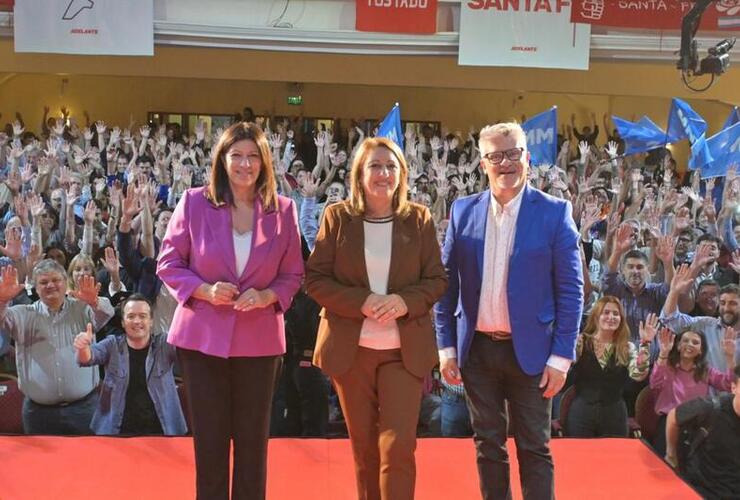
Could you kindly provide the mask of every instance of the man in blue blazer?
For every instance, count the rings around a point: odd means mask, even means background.
[[[511,499],[508,458],[506,447],[508,416],[512,421],[524,498],[540,500],[554,498],[553,464],[549,448],[551,407],[550,400],[563,387],[570,364],[575,358],[575,347],[583,305],[583,278],[578,242],[579,238],[569,203],[545,194],[527,185],[529,159],[524,132],[517,123],[502,123],[481,129],[479,141],[481,164],[489,179],[490,190],[457,200],[452,206],[443,251],[443,261],[448,273],[449,284],[446,293],[435,307],[437,335],[442,375],[451,385],[464,382],[474,435],[482,496],[486,499]]]

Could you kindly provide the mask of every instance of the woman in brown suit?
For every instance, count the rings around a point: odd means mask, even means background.
[[[306,284],[309,293],[323,308],[314,361],[334,382],[345,416],[353,448],[359,500],[406,500],[414,497],[416,429],[422,393],[422,379],[439,360],[429,310],[446,289],[446,274],[442,265],[433,221],[427,207],[408,202],[407,165],[400,149],[389,139],[373,138],[364,140],[358,150],[351,169],[351,199],[327,207],[307,270]]]

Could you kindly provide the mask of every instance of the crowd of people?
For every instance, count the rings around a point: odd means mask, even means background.
[[[344,413],[354,447],[359,486],[372,498],[372,440],[378,441],[378,421],[394,420],[406,432],[389,445],[412,478],[414,434],[457,436],[481,431],[490,388],[471,375],[482,359],[463,359],[472,342],[486,350],[467,303],[484,294],[501,294],[501,284],[477,287],[463,276],[443,297],[452,262],[476,257],[457,215],[466,205],[455,201],[486,191],[492,175],[480,166],[519,162],[526,148],[482,154],[479,132],[406,126],[403,150],[353,123],[309,132],[302,118],[256,117],[248,107],[234,121],[254,122],[236,136],[233,128],[210,130],[202,121],[186,132],[177,124],[146,124],[124,128],[67,115],[50,117],[46,107],[40,130],[33,130],[20,115],[0,133],[2,231],[0,291],[0,354],[5,372],[16,373],[24,399],[23,424],[28,434],[186,434],[189,422],[195,434],[199,488],[217,490],[227,484],[228,432],[240,434],[245,452],[238,460],[253,465],[267,449],[260,430],[270,428],[274,435],[326,436]],[[536,360],[526,360],[514,338],[514,352],[524,372],[549,374],[542,382],[547,397],[573,390],[564,433],[574,437],[626,436],[639,393],[653,390],[659,425],[653,445],[673,465],[680,460],[679,426],[713,413],[732,412],[732,399],[723,398],[720,406],[693,401],[733,390],[735,416],[740,415],[740,283],[740,178],[731,164],[725,177],[706,179],[678,166],[668,148],[625,157],[623,142],[604,118],[603,131],[593,122],[579,129],[574,119],[560,130],[556,163],[528,168],[528,190],[566,201],[568,226],[531,229],[526,274],[508,273],[524,287],[509,308],[531,308],[532,328],[556,329],[553,300],[539,290],[560,286],[566,239],[573,237],[576,261],[567,267],[583,269],[582,315],[567,320],[581,327],[573,353],[549,351]],[[395,362],[369,353],[399,348],[407,379],[392,378],[392,397],[380,416],[363,403],[377,388],[368,389],[362,372]],[[363,180],[352,166],[359,157],[375,175],[405,174],[400,185],[411,204],[407,234],[385,225],[399,205],[380,180]],[[686,459],[701,491],[717,491],[716,476],[728,463],[740,468],[737,453],[723,455],[724,464]],[[227,388],[237,380],[257,380],[276,374],[277,387],[238,395]],[[437,345],[398,343],[433,325],[429,309],[437,301]],[[239,320],[259,327],[260,339],[246,343],[226,334]],[[266,171],[259,206],[235,187]],[[470,339],[459,333],[452,345],[447,317],[468,322]],[[344,201],[366,217],[357,223],[331,207]],[[486,318],[494,341],[500,330],[513,332],[508,319]],[[738,425],[731,420],[720,427],[726,443],[738,443]],[[478,280],[495,282],[499,261],[485,262]],[[555,383],[559,358],[574,361],[563,384]],[[342,321],[360,312],[373,323],[356,330]],[[251,483],[266,471],[259,464],[235,485]],[[356,267],[364,223],[366,271]],[[399,251],[409,260],[390,269],[381,266]],[[235,356],[257,357],[259,364],[223,363]],[[728,477],[720,490],[739,492],[738,478]],[[272,188],[295,205],[295,222],[290,207],[270,195]],[[423,277],[412,293],[396,295],[419,275]],[[221,314],[225,305],[247,314],[233,318]],[[284,313],[283,322],[262,313],[266,308]],[[510,412],[525,404],[506,394]],[[436,237],[435,253],[419,241]],[[357,293],[359,287],[372,290],[372,301]],[[289,237],[293,221],[301,240]],[[402,420],[421,411],[420,422]],[[397,492],[414,488],[400,480]],[[199,307],[182,307],[193,296]],[[186,392],[191,411],[180,406]],[[305,284],[300,284],[305,262],[308,270]],[[249,167],[261,161],[262,173]],[[248,424],[231,429],[239,418]],[[227,238],[222,249],[212,243]]]

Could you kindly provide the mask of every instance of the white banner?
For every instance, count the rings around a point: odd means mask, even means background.
[[[108,55],[153,55],[153,0],[19,0],[15,2],[14,25],[15,52],[29,52]]]
[[[463,0],[461,7],[459,38],[459,65],[555,68],[588,70],[590,41],[590,25],[570,23],[571,0]]]

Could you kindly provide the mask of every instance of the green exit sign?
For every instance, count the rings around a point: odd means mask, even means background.
[[[303,99],[301,95],[296,95],[298,96],[288,96],[287,101],[289,105],[300,105],[303,103]]]

